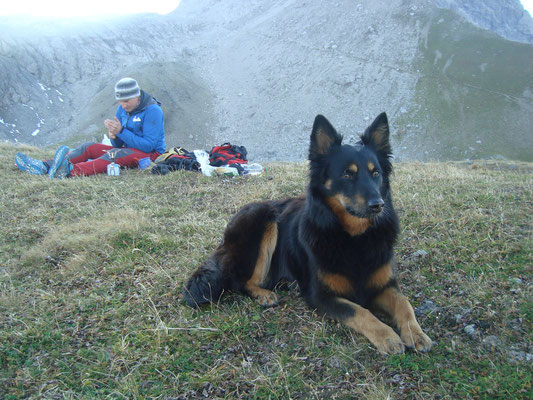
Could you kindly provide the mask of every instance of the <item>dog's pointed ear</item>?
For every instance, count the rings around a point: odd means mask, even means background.
[[[379,114],[373,122],[365,131],[361,139],[364,145],[372,146],[379,152],[389,155],[391,154],[390,137],[389,125],[387,116],[385,112]]]
[[[340,146],[342,141],[342,136],[339,135],[329,121],[323,115],[317,115],[314,122],[311,136],[310,155],[316,154],[321,155],[327,154],[333,146]]]

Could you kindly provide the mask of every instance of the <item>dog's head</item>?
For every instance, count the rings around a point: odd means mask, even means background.
[[[342,138],[326,118],[319,114],[315,119],[311,136],[309,155],[311,165],[311,179],[310,188],[314,194],[320,193],[336,216],[350,233],[354,234],[361,233],[386,210],[389,187],[389,176],[392,170],[391,159],[392,155],[389,139],[389,127],[386,114],[382,112],[366,130],[358,143],[354,146],[342,144]]]

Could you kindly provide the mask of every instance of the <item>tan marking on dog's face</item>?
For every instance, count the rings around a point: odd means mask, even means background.
[[[372,162],[368,162],[368,165],[367,166],[369,171],[372,172],[374,171],[375,167],[374,163]]]
[[[393,276],[392,266],[390,263],[386,263],[376,271],[370,276],[367,282],[368,287],[380,288],[385,286],[390,281]]]
[[[366,205],[366,201],[364,197],[360,194],[356,194],[354,199],[351,198],[342,194],[337,194],[336,196],[342,206],[345,208],[349,205],[356,206],[356,207],[361,209],[365,209]]]
[[[357,173],[358,169],[358,166],[355,164],[350,164],[347,169],[354,173],[354,174]]]
[[[334,198],[337,199],[340,204],[345,208],[349,205],[353,204],[353,201],[347,196],[343,194],[339,193],[335,195]]]
[[[333,180],[329,179],[325,182],[325,185],[324,185],[327,190],[331,190],[332,186],[332,181]]]
[[[340,295],[348,295],[353,293],[353,287],[350,281],[344,276],[339,274],[329,273],[323,273],[319,273],[319,278],[323,283],[326,286],[332,291]]]
[[[367,228],[371,226],[371,222],[369,219],[356,217],[350,214],[346,210],[345,206],[352,202],[346,196],[339,194],[334,196],[327,199],[327,201],[331,209],[336,216],[346,232],[350,234],[351,236],[355,236],[363,233]]]

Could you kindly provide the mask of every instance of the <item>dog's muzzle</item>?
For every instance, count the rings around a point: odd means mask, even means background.
[[[380,199],[369,200],[367,203],[368,208],[373,214],[377,214],[381,212],[383,210],[384,206],[385,203],[384,203],[383,199],[379,198]]]

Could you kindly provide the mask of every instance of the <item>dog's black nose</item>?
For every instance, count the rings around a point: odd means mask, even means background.
[[[367,204],[370,210],[375,213],[381,212],[381,209],[382,211],[384,205],[384,201],[380,198],[379,199],[369,200]]]

